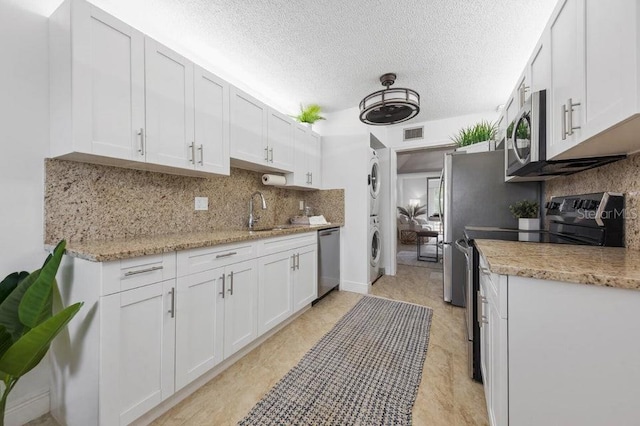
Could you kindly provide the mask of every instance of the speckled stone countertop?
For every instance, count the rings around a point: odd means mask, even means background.
[[[68,243],[66,249],[66,254],[75,257],[98,262],[103,262],[136,257],[167,252],[198,248],[251,240],[301,233],[342,226],[342,223],[330,223],[332,224],[298,226],[284,225],[275,229],[250,231],[246,230],[218,230],[206,232],[173,234],[125,239],[106,240]]]
[[[640,251],[614,247],[595,247],[591,246],[490,240],[474,240],[477,247],[487,261],[492,272],[499,274],[595,285],[627,289],[640,290]]]

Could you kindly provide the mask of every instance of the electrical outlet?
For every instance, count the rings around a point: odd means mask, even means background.
[[[302,210],[300,211],[304,210],[304,202],[305,201],[301,200],[299,202],[299,210]]]
[[[195,210],[197,211],[208,210],[208,197],[195,197]]]

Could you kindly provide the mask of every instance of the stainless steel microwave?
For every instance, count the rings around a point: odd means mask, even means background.
[[[510,122],[506,132],[506,139],[505,150],[507,150],[506,172],[507,176],[514,176],[524,178],[528,180],[544,180],[563,175],[568,175],[607,164],[625,158],[625,155],[554,160],[547,160],[547,93],[545,89],[533,93],[529,96],[515,118]]]

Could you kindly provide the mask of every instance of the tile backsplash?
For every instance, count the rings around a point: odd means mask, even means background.
[[[288,223],[292,216],[300,214],[298,201],[302,200],[313,209],[313,214],[323,214],[329,222],[344,223],[344,190],[302,191],[262,185],[261,173],[232,168],[230,176],[197,178],[51,159],[47,159],[45,165],[45,243],[53,244],[63,238],[69,241],[81,241],[111,239],[202,231],[208,229],[242,229],[247,227],[249,197],[256,190],[262,191],[267,203],[267,210],[261,210],[256,199],[256,211],[260,217],[259,228]],[[208,197],[209,211],[194,211],[194,197]]]
[[[553,179],[545,183],[545,194],[547,201],[553,196],[593,193],[607,191],[625,194],[625,247],[640,251],[640,154],[634,154],[623,160],[594,169],[571,175]]]

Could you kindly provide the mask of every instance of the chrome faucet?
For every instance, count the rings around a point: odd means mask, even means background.
[[[256,191],[251,195],[249,203],[249,223],[248,221],[249,230],[252,230],[255,224],[259,221],[259,217],[255,217],[254,214],[253,199],[255,195],[259,195],[261,199],[261,209],[266,210],[267,208],[265,199],[263,195],[260,191]]]

